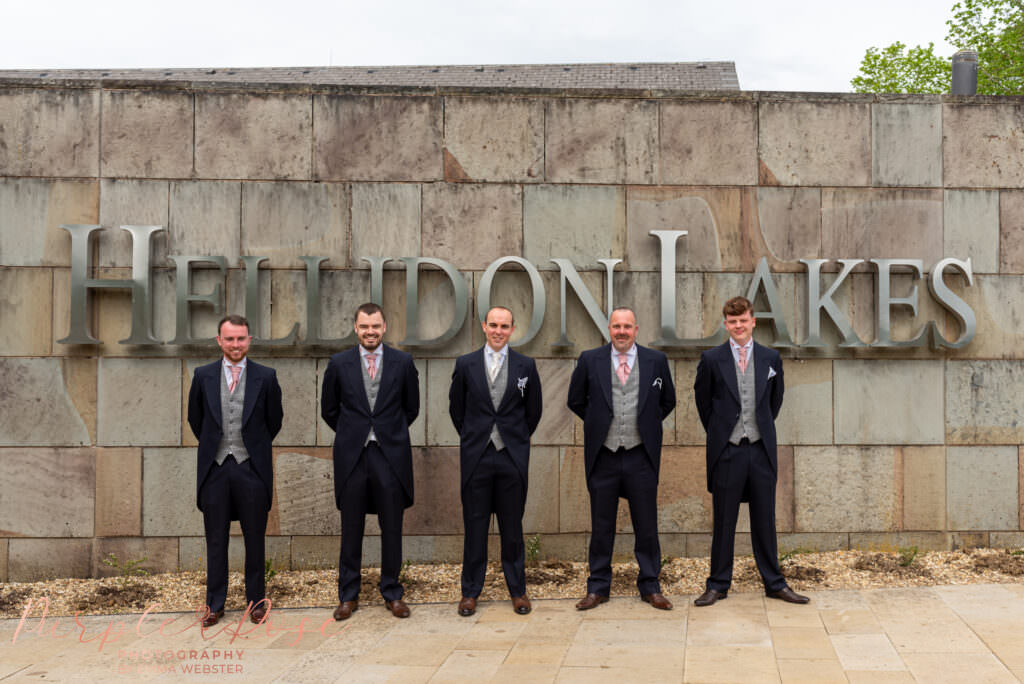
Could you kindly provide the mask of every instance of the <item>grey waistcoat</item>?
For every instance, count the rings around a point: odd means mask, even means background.
[[[226,375],[221,364],[220,375],[220,392],[222,432],[222,436],[215,459],[218,465],[222,465],[230,452],[233,456],[237,463],[241,463],[247,460],[249,456],[243,442],[241,432],[247,374],[247,370],[243,370],[239,378],[238,384],[234,393],[229,392]]]
[[[375,377],[371,379],[367,370],[365,362],[360,353],[360,364],[364,386],[366,393],[368,402],[371,412],[374,410],[380,386],[382,371],[381,366],[382,352],[377,352],[378,356],[377,372]],[[374,430],[371,428],[366,440],[364,446],[372,440],[377,440]]]
[[[748,438],[750,442],[755,442],[761,439],[756,420],[755,408],[756,398],[755,378],[753,354],[753,348],[751,348],[745,374],[740,372],[739,366],[734,357],[734,363],[741,402],[741,410],[740,417],[733,429],[729,441],[733,444],[739,444],[744,437]]]
[[[604,445],[608,449],[614,451],[621,447],[628,449],[638,446],[642,443],[637,421],[638,407],[639,379],[638,356],[624,387],[619,380],[617,373],[617,364],[609,359],[612,366],[611,389],[612,389],[613,417]]]
[[[488,381],[491,400],[496,411],[499,407],[506,390],[508,382],[508,370],[509,362],[508,355],[505,356],[498,374],[493,382],[490,381],[490,374],[486,368],[486,353],[485,356],[485,371]],[[490,440],[496,450],[500,450],[506,448],[498,430],[496,423],[492,427]]]

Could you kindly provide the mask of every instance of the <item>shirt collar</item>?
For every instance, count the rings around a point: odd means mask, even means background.
[[[627,358],[627,362],[631,369],[634,364],[637,354],[637,345],[634,343],[626,353]],[[617,351],[613,345],[611,347],[611,361],[617,366],[619,363],[619,356],[620,352]]]
[[[222,357],[222,366],[226,369],[236,365],[244,370],[246,366],[247,361],[247,357],[243,357],[243,358],[238,364],[234,364],[229,361],[226,357]]]
[[[507,356],[508,350],[508,344],[505,344],[500,350],[496,351],[491,348],[489,344],[484,344],[485,352],[489,358],[493,358],[495,355],[503,359]]]
[[[365,359],[368,356],[372,354],[377,355],[379,361],[382,357],[382,346],[379,345],[373,352],[367,350],[359,344],[359,350],[361,357]]]
[[[731,337],[729,341],[731,348],[734,350],[739,349],[741,346],[749,351],[752,347],[753,341],[752,337],[743,345],[738,345]]]

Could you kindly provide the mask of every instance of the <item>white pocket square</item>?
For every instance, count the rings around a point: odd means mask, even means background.
[[[658,377],[653,381],[652,386],[657,386],[660,390],[662,387],[662,378]]]
[[[767,378],[770,379],[776,375],[776,373],[773,368],[769,366],[768,374]]]

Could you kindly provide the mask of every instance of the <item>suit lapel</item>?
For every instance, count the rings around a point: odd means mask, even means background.
[[[506,387],[498,407],[499,410],[505,406],[512,398],[516,389],[518,379],[523,371],[521,363],[519,359],[514,357],[511,350],[508,350],[507,365],[508,365],[507,372]]]
[[[211,415],[219,426],[222,426],[221,399],[220,395],[221,389],[221,375],[224,371],[223,366],[223,359],[213,365],[210,373],[206,373],[203,379],[206,396],[208,400],[208,408]]]
[[[597,375],[600,386],[609,408],[613,407],[611,383],[611,343],[600,348],[597,371]]]
[[[739,392],[736,365],[729,342],[728,341],[719,347],[720,351],[718,362],[721,374],[726,384],[738,405],[741,403]],[[755,368],[758,363],[755,357]]]
[[[653,372],[652,365],[644,350],[637,344],[637,350],[636,361],[634,367],[634,371],[639,372],[638,381],[638,414],[642,412],[652,382]]]
[[[468,367],[468,374],[470,383],[473,391],[479,401],[485,402],[489,406],[493,405],[490,399],[489,384],[489,380],[486,365],[486,355],[483,347],[470,356]]]
[[[343,367],[348,376],[348,380],[356,390],[355,394],[359,396],[366,414],[369,415],[372,413],[366,393],[362,373],[362,360],[358,345],[357,345],[344,361]],[[388,365],[385,361],[383,371],[387,375]],[[382,387],[383,385],[383,375],[382,377]]]
[[[249,360],[246,365],[245,373],[246,377],[245,394],[243,400],[243,407],[242,426],[246,424],[255,406],[256,402],[263,380],[263,374],[258,366]]]
[[[762,346],[755,342],[753,345],[753,350],[755,377],[755,403],[759,403],[763,395],[767,385],[768,374],[770,370],[770,366],[767,360],[766,350]]]

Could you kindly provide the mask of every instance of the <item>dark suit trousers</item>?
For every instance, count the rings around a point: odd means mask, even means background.
[[[206,603],[212,613],[224,609],[228,583],[228,551],[230,524],[233,519],[240,520],[245,548],[245,586],[247,602],[255,604],[265,599],[265,537],[269,504],[263,483],[253,468],[251,459],[239,464],[229,455],[221,466],[213,465],[200,493],[207,547],[207,584]]]
[[[356,601],[360,592],[362,549],[366,516],[369,510],[376,510],[381,531],[381,568],[379,589],[386,602],[403,598],[404,590],[398,579],[402,561],[402,530],[404,510],[404,498],[402,486],[384,454],[375,442],[363,448],[362,453],[346,482],[342,496],[341,523],[341,542],[338,587],[339,601]]]
[[[592,529],[589,551],[590,574],[587,584],[587,593],[609,596],[612,576],[611,566],[619,498],[623,497],[628,501],[635,539],[634,549],[639,568],[637,587],[641,594],[660,593],[659,575],[661,562],[657,515],[657,476],[643,446],[641,445],[628,450],[620,449],[613,452],[602,446],[598,454],[587,484],[590,496]]]
[[[740,446],[729,444],[716,463],[712,479],[713,511],[713,533],[710,572],[706,587],[723,593],[729,589],[732,579],[735,532],[741,500],[748,499],[752,546],[755,560],[767,593],[777,591],[787,586],[778,562],[775,514],[776,477],[762,442],[750,443],[745,440]]]
[[[501,562],[510,596],[515,597],[525,595],[525,547],[523,536],[522,518],[525,504],[525,489],[519,472],[506,450],[497,451],[489,442],[485,451],[461,494],[465,529],[462,577],[462,596],[477,598],[481,593],[485,577],[487,558],[487,541],[492,511],[497,517],[501,542]]]

